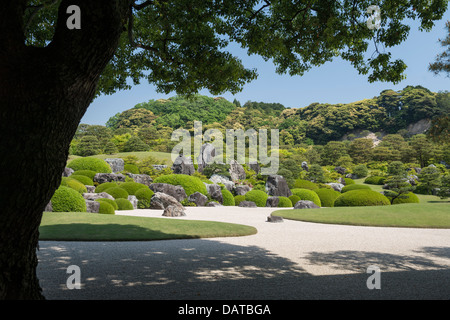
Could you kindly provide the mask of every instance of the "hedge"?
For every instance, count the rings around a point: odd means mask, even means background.
[[[355,184],[354,180],[350,178],[343,178],[345,182],[345,185],[348,185]]]
[[[253,201],[256,205],[258,207],[265,207],[268,196],[264,191],[258,190],[249,190],[245,195],[245,200],[248,201]]]
[[[278,207],[293,207],[292,201],[287,197],[281,196],[278,197],[279,200]]]
[[[127,199],[129,194],[128,193],[125,189],[118,187],[117,187],[108,188],[108,189],[104,191],[116,199],[121,198]]]
[[[157,177],[154,181],[154,183],[167,183],[173,185],[179,185],[183,187],[187,195],[188,196],[196,192],[199,192],[207,196],[208,195],[207,190],[205,185],[200,178],[183,174],[168,174],[170,175],[165,175]]]
[[[97,186],[95,190],[96,193],[100,193],[105,191],[109,188],[118,187],[118,184],[115,182],[106,182]]]
[[[235,206],[235,202],[234,198],[232,194],[228,189],[224,188],[222,188],[221,191],[223,198],[223,203],[221,203],[225,206]]]
[[[130,201],[127,199],[121,198],[117,198],[119,199],[115,199],[115,201],[118,206],[118,210],[133,210],[134,208]]]
[[[394,204],[413,203],[418,203],[420,202],[418,196],[411,192],[405,194],[400,196],[402,198],[397,198],[391,203]],[[389,200],[392,200],[390,199],[392,198],[388,197]]]
[[[62,177],[61,184],[61,186],[65,186],[70,188],[76,191],[81,194],[86,193],[87,191],[87,189],[85,185],[79,181],[75,179],[71,179],[70,177]]]
[[[151,207],[150,206],[151,199],[154,193],[151,189],[147,188],[141,188],[136,191],[135,195],[138,200],[138,208],[142,209],[146,209]]]
[[[373,206],[390,205],[390,202],[388,198],[382,194],[378,192],[371,190],[363,189],[357,190],[349,191],[340,195],[335,201],[334,204],[335,207],[352,206]]]
[[[98,198],[100,199],[96,199],[95,201],[100,202],[104,202],[108,203],[113,206],[113,207],[116,211],[118,209],[118,205],[117,204],[114,200],[107,198]]]
[[[377,185],[384,185],[386,178],[387,177],[379,176],[369,176],[371,177],[367,177],[364,181],[364,183],[368,184]]]
[[[104,201],[100,201],[99,213],[102,214],[115,214],[115,212],[114,207],[110,204]]]
[[[350,191],[364,189],[372,190],[371,189],[369,186],[357,184],[351,184],[353,185],[349,185],[342,188],[341,192],[344,193]]]
[[[118,185],[119,187],[124,189],[125,190],[126,190],[129,195],[135,195],[136,191],[140,190],[138,189],[142,189],[146,188],[148,189],[150,188],[146,185],[141,183],[133,182],[123,182]]]
[[[342,194],[341,193],[332,189],[324,188],[320,188],[322,189],[314,190],[320,198],[321,204],[324,207],[333,207],[336,199],[338,197]]]
[[[107,162],[101,159],[92,157],[86,157],[82,158],[77,158],[73,160],[69,163],[68,162],[67,167],[71,168],[75,171],[82,170],[91,170],[96,172],[97,173],[112,173],[111,167],[109,166]]]
[[[140,172],[138,166],[137,166],[133,164],[125,164],[124,167],[124,171],[134,174],[139,174]]]
[[[317,184],[307,180],[301,179],[297,179],[294,184],[294,188],[300,188],[305,189],[314,190],[319,188]]]
[[[289,196],[289,198],[291,201],[294,206],[299,200],[300,202],[301,198],[298,196],[293,194],[294,195]]]
[[[241,203],[239,202],[245,201],[245,195],[237,195],[234,197],[235,203],[235,205],[237,206]]]
[[[93,186],[94,184],[92,179],[84,175],[75,175],[73,174],[69,177],[72,179],[74,179],[80,182],[84,185],[86,185]]]
[[[301,200],[308,200],[312,201],[317,205],[320,207],[321,206],[321,202],[319,197],[316,192],[313,191],[313,190],[301,188],[295,188],[291,190],[291,191],[293,195],[297,195],[300,199]]]
[[[93,180],[95,176],[96,172],[92,170],[79,170],[74,172],[73,171],[72,175],[82,175],[88,177]]]
[[[52,208],[53,212],[86,212],[87,209],[85,200],[81,194],[73,189],[69,187],[64,186],[60,186],[55,192],[51,198]]]

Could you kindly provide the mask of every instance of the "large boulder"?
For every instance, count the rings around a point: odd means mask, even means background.
[[[207,203],[206,206],[209,207],[219,207],[223,206],[223,205],[214,201],[211,201]]]
[[[282,217],[278,216],[273,216],[271,213],[271,215],[267,217],[267,222],[278,223],[280,223],[284,221]]]
[[[93,181],[99,183],[97,184],[102,184],[102,183],[115,181],[116,182],[125,182],[125,178],[126,179],[125,175],[118,173],[96,173],[94,177]]]
[[[230,167],[229,171],[230,175],[232,181],[243,180],[246,178],[246,174],[244,169],[242,165],[237,162],[237,161],[233,159],[230,163]]]
[[[336,166],[334,169],[336,172],[342,175],[344,175],[346,172],[347,171],[346,168],[345,168],[341,166]]]
[[[137,209],[138,201],[137,197],[134,195],[130,195],[129,194],[128,199],[132,205],[134,210],[136,210]]]
[[[195,171],[195,169],[191,159],[186,157],[182,155],[179,155],[174,161],[172,166],[172,170],[174,174],[179,174],[192,175]]]
[[[332,188],[333,189],[336,191],[341,192],[343,187],[346,185],[339,183],[327,183],[328,186],[329,184]]]
[[[198,167],[198,172],[203,172],[203,170],[206,166],[206,165],[210,164],[214,162],[214,158],[216,154],[216,152],[215,148],[212,144],[208,143],[206,143],[202,145],[199,155],[197,159]]]
[[[288,197],[292,195],[292,193],[288,186],[287,182],[286,182],[285,178],[280,175],[270,175],[267,177],[266,186],[265,184],[267,194],[271,196],[281,196]]]
[[[184,209],[181,209],[177,206],[169,205],[169,206],[165,208],[163,213],[162,216],[171,217],[175,217],[186,216]]]
[[[205,206],[208,200],[207,196],[206,196],[199,192],[195,192],[188,197],[188,201],[190,202],[194,202],[197,206]]]
[[[184,210],[184,207],[173,197],[167,194],[161,192],[157,192],[153,194],[153,195],[150,202],[150,208],[153,209],[164,209],[168,207],[169,206],[174,206]]]
[[[68,177],[75,171],[71,168],[65,167],[62,174],[63,177]]]
[[[257,208],[257,204],[256,206],[255,202],[251,201],[241,201],[238,206],[241,207],[246,207]]]
[[[306,161],[303,161],[301,165],[302,169],[306,171],[310,170],[309,169],[308,165]]]
[[[100,205],[100,203],[96,201],[90,200],[85,200],[86,204],[86,212],[93,213],[99,213]]]
[[[113,173],[117,173],[123,171],[124,169],[124,160],[120,158],[108,158],[104,161],[107,162],[109,166],[110,166]]]
[[[275,196],[271,196],[267,198],[266,203],[266,207],[278,207],[279,202],[279,198]]]
[[[83,193],[83,195],[82,195],[85,200],[95,201],[97,199],[101,198],[105,198],[113,200],[116,200],[112,196],[105,192],[100,192],[102,193]]]
[[[249,191],[251,190],[250,186],[246,185],[236,185],[234,189],[236,195],[244,195]]]
[[[249,162],[248,165],[249,169],[255,171],[256,174],[260,173],[260,166],[258,162],[256,161],[252,161],[254,162]]]
[[[145,174],[138,174],[126,173],[127,175],[133,179],[133,181],[139,183],[149,186],[151,185],[153,181],[151,177],[149,175]]]
[[[307,200],[300,200],[294,205],[294,209],[315,209],[320,208],[320,207],[316,205],[313,201]]]
[[[187,198],[187,195],[183,187],[178,185],[179,186],[170,185],[172,184],[162,183],[153,183],[148,187],[154,192],[159,192],[167,194],[173,197],[179,202],[180,202]]]
[[[167,168],[167,165],[152,165],[152,167],[156,170],[162,170]]]
[[[223,197],[220,186],[216,184],[206,184],[206,188],[208,193],[212,199],[217,201],[221,204],[223,204]]]

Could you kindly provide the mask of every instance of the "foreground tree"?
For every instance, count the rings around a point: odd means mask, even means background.
[[[37,258],[38,230],[44,208],[59,185],[71,142],[81,118],[96,95],[100,93],[111,94],[117,90],[129,88],[128,79],[137,85],[142,77],[155,84],[161,92],[175,91],[179,94],[192,94],[204,88],[215,94],[227,91],[237,92],[257,75],[255,70],[246,69],[239,60],[226,51],[228,44],[232,41],[267,60],[272,59],[280,73],[299,75],[338,56],[350,62],[362,74],[368,74],[369,81],[384,81],[399,82],[404,76],[405,64],[400,60],[392,61],[389,53],[376,51],[370,60],[364,57],[369,45],[374,39],[388,48],[399,44],[407,38],[409,27],[401,22],[409,18],[419,17],[422,29],[430,30],[434,21],[442,18],[447,6],[447,0],[436,0],[430,5],[428,0],[403,1],[399,3],[390,1],[280,1],[232,0],[226,1],[180,0],[176,1],[88,0],[4,0],[0,12],[0,120],[2,124],[0,131],[0,174],[6,183],[1,183],[2,209],[0,216],[0,299],[38,299],[42,297],[36,273]],[[366,28],[367,8],[374,2],[382,8],[381,28],[377,30]],[[82,20],[77,21],[77,10]]]

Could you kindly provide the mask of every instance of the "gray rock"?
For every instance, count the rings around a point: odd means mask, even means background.
[[[134,182],[141,183],[145,185],[149,186],[151,185],[153,181],[151,177],[149,175],[145,174],[138,174],[126,173],[127,175],[128,176],[132,178]]]
[[[98,183],[101,184],[107,182],[113,182],[111,181],[120,182],[125,182],[125,175],[118,173],[119,174],[113,173],[97,173],[94,177],[93,181]]]
[[[169,206],[165,208],[163,213],[162,216],[171,217],[175,217],[186,216],[184,209],[180,209],[179,207],[170,205]]]
[[[210,143],[206,143],[202,145],[199,155],[197,159],[198,167],[198,172],[203,172],[203,170],[206,166],[207,165],[213,163],[216,153],[215,147],[211,144]]]
[[[260,166],[257,161],[252,161],[254,162],[249,162],[248,165],[249,169],[255,171],[256,174],[260,173]]]
[[[345,186],[346,184],[346,182],[344,178],[340,177],[339,177],[337,181],[338,181],[339,184],[341,184]]]
[[[187,198],[187,194],[182,186],[175,186],[170,184],[162,183],[153,183],[148,187],[154,192],[159,192],[167,194],[173,197],[178,201],[180,202]]]
[[[63,172],[62,175],[64,177],[69,177],[74,171],[73,169],[66,167]]]
[[[186,157],[182,155],[179,155],[174,161],[172,166],[172,170],[174,174],[181,174],[192,175],[195,171],[195,169],[191,159]]]
[[[168,207],[169,206],[173,206],[178,207],[184,211],[184,207],[173,197],[167,194],[161,192],[157,192],[155,193],[154,193],[151,199],[150,208],[153,209],[164,209]]]
[[[344,185],[340,183],[327,183],[327,185],[329,185],[336,191],[341,192],[343,187],[344,187]]]
[[[223,183],[224,184],[228,182],[230,182],[229,178],[225,176],[217,174],[214,174],[208,179],[215,184]]]
[[[195,192],[188,197],[188,201],[193,202],[198,206],[205,206],[208,200],[207,196],[206,196],[199,192]]]
[[[162,170],[168,167],[166,166],[168,165],[152,165],[152,167],[156,170]]]
[[[46,206],[44,210],[46,212],[51,212],[53,211],[52,206],[52,204],[51,199],[48,204]]]
[[[87,193],[94,193],[96,188],[95,186],[85,185],[86,189],[87,189]]]
[[[214,201],[211,201],[207,203],[206,206],[209,207],[219,207],[223,206],[223,205]]]
[[[136,196],[134,195],[130,195],[129,194],[128,199],[133,206],[133,210],[134,209],[136,210],[137,208],[138,200]]]
[[[335,171],[340,174],[343,175],[346,173],[346,168],[339,166],[338,166],[334,168]]]
[[[255,202],[251,201],[241,201],[238,206],[241,207],[246,207],[257,208],[257,204],[256,206]]]
[[[320,208],[320,207],[316,205],[313,201],[307,200],[300,200],[294,205],[294,209],[315,209]]]
[[[417,172],[415,173],[420,174],[422,169],[417,167],[413,167],[413,169]]]
[[[95,213],[99,213],[100,203],[96,201],[90,200],[85,200],[86,204],[86,212]]]
[[[124,169],[124,160],[120,158],[109,158],[104,160],[109,164],[113,173],[117,173],[123,171]]]
[[[279,202],[279,198],[275,196],[270,196],[269,198],[268,196],[266,203],[266,207],[278,207]]]
[[[358,179],[358,176],[356,174],[350,173],[348,175],[347,173],[345,177],[348,178],[350,178],[354,180],[354,179]]]
[[[306,161],[303,161],[301,165],[302,169],[306,171],[310,170],[309,169],[308,165]]]
[[[271,215],[267,217],[267,222],[278,223],[284,222],[283,218],[279,216],[273,216],[271,213]]]
[[[288,197],[292,195],[292,192],[291,192],[285,179],[280,175],[269,175],[267,178],[266,184],[265,186],[267,194],[273,196],[281,196]]]
[[[105,198],[113,200],[116,200],[112,196],[105,192],[100,192],[102,193],[83,193],[83,195],[82,195],[85,200],[89,200],[93,201],[100,198]]]
[[[233,159],[230,163],[230,168],[229,170],[231,178],[232,181],[243,180],[246,178],[246,174],[244,169],[242,165],[237,162],[237,161]]]
[[[223,197],[220,186],[216,184],[206,184],[207,191],[210,196],[212,199],[217,201],[221,204],[223,204]]]
[[[226,182],[225,181],[224,185],[227,190],[231,192],[233,192],[235,184],[234,182],[230,181]]]
[[[244,195],[249,191],[251,190],[250,186],[246,185],[236,185],[234,189],[236,195]]]

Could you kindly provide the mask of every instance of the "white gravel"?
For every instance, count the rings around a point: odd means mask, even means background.
[[[254,226],[258,230],[257,234],[248,236],[187,240],[174,240],[139,242],[68,242],[40,241],[38,274],[47,299],[316,299],[450,299],[450,229],[432,229],[365,227],[321,224],[286,220],[280,223],[265,222],[274,208],[206,207],[187,207],[185,217],[167,219],[211,220],[236,223]],[[81,272],[82,290],[67,290],[67,267],[72,264],[79,265]],[[380,268],[381,289],[368,290],[366,283],[370,275],[366,269],[373,264]],[[131,211],[116,211],[116,214],[155,217],[161,217],[162,210],[135,210]]]

